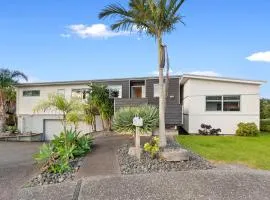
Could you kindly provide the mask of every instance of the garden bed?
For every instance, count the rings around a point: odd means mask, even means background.
[[[74,180],[75,176],[79,169],[81,165],[84,158],[85,157],[80,157],[82,158],[75,158],[75,159],[70,161],[71,170],[62,174],[58,173],[54,173],[44,172],[37,175],[30,180],[25,186],[26,187],[32,187],[44,185],[54,184],[61,183],[66,181],[70,181]]]
[[[130,144],[126,144],[122,146],[118,149],[118,157],[120,168],[122,174],[137,174],[157,172],[183,171],[192,170],[205,170],[210,169],[214,167],[211,163],[205,160],[198,155],[188,151],[190,159],[187,161],[171,162],[160,159],[152,159],[148,153],[142,152],[140,161],[135,157],[128,154],[129,149],[132,145],[130,142]],[[167,148],[172,149],[179,149],[180,147],[176,142],[169,140]]]

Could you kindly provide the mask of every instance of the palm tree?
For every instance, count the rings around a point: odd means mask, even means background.
[[[4,68],[0,68],[0,130],[3,130],[3,128],[6,118],[6,112],[8,108],[8,104],[6,103],[12,103],[9,101],[15,101],[16,98],[14,94],[15,94],[15,90],[14,85],[17,84],[20,79],[28,80],[27,76],[23,73],[19,71],[14,71]]]
[[[165,62],[164,55],[164,51],[163,38],[164,34],[172,32],[175,28],[176,24],[179,22],[183,23],[182,18],[183,17],[179,15],[179,11],[185,0],[130,0],[128,6],[128,10],[123,6],[119,4],[113,4],[109,5],[102,10],[99,15],[100,20],[108,17],[117,18],[117,21],[111,25],[111,29],[116,31],[125,30],[134,31],[134,29],[144,32],[148,35],[155,38],[157,42],[158,46],[158,58],[159,80],[160,95],[159,102],[159,125],[160,147],[166,147],[165,124],[165,95],[164,78],[163,74]]]
[[[47,100],[42,101],[34,107],[34,112],[38,112],[41,111],[46,112],[47,110],[56,111],[60,112],[62,116],[61,122],[62,122],[63,127],[65,134],[67,130],[68,117],[70,116],[67,115],[72,115],[70,117],[74,116],[74,113],[80,113],[81,110],[82,112],[82,106],[81,102],[77,99],[71,98],[73,99],[67,100],[63,95],[55,94],[50,94]],[[69,121],[71,122],[75,121],[73,119]]]
[[[105,129],[105,121],[107,124],[106,129],[109,130],[111,129],[111,120],[114,113],[113,104],[113,100],[109,98],[110,94],[109,90],[106,85],[94,84],[90,83],[89,87],[90,87],[91,92],[89,97],[89,101],[93,104],[92,105],[96,107],[100,115],[101,116],[103,129]]]

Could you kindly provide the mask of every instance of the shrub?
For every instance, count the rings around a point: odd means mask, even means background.
[[[220,128],[216,129],[212,128],[212,126],[210,125],[205,124],[201,124],[201,128],[203,128],[198,130],[200,135],[214,135],[218,136],[221,131],[221,130]]]
[[[260,122],[260,130],[263,131],[270,132],[270,119],[262,119]]]
[[[257,136],[259,135],[259,131],[256,124],[254,123],[239,123],[238,125],[238,129],[236,131],[236,135],[239,136]]]
[[[157,155],[159,151],[159,138],[157,137],[153,137],[149,143],[145,143],[144,146],[144,151],[149,153],[153,159],[154,158],[157,156]]]
[[[69,130],[65,132],[67,133],[62,132],[59,136],[55,136],[53,140],[48,144],[43,144],[40,149],[39,153],[35,154],[34,158],[41,166],[41,172],[48,171],[54,173],[63,173],[71,169],[69,162],[70,160],[80,156],[84,155],[91,150],[91,147],[93,139],[89,136],[81,135],[78,131]]]
[[[150,105],[142,105],[144,106],[122,108],[118,111],[115,114],[113,121],[113,130],[114,130],[121,133],[135,133],[136,128],[133,124],[133,118],[136,116],[143,118],[143,125],[144,126],[140,127],[140,132],[143,133],[147,133],[153,131],[157,126],[158,128],[159,117],[159,113],[157,107]]]

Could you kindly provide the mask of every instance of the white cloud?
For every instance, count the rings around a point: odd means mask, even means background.
[[[66,38],[70,38],[72,36],[69,34],[60,34],[61,37]]]
[[[270,51],[266,51],[264,52],[260,52],[254,53],[251,55],[247,57],[245,58],[250,61],[261,62],[270,62]]]
[[[109,27],[103,24],[83,25],[85,24],[73,24],[75,25],[70,25],[67,27],[70,32],[71,30],[71,33],[76,35],[83,39],[90,38],[107,38],[121,36],[126,36],[131,34],[135,32],[121,31],[117,32],[111,31]],[[65,33],[64,35],[66,35]]]
[[[170,70],[170,75],[175,75],[190,74],[197,75],[212,76],[220,76],[222,75],[213,71],[193,71],[189,72],[173,71],[171,68]],[[150,73],[152,74],[150,75],[157,76],[159,75],[159,71],[154,71]]]

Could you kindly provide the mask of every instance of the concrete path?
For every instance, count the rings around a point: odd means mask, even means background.
[[[118,162],[117,154],[117,150],[119,147],[121,145],[128,142],[132,138],[128,136],[110,136],[108,137],[97,137],[95,140],[93,152],[87,155],[83,162],[83,163],[76,177],[78,179],[86,177],[94,176],[115,175],[120,175],[120,170]]]
[[[9,200],[15,198],[18,191],[21,186],[27,182],[36,171],[33,165],[34,161],[32,155],[38,151],[38,147],[42,144],[38,143],[8,142],[0,142],[0,200]]]

